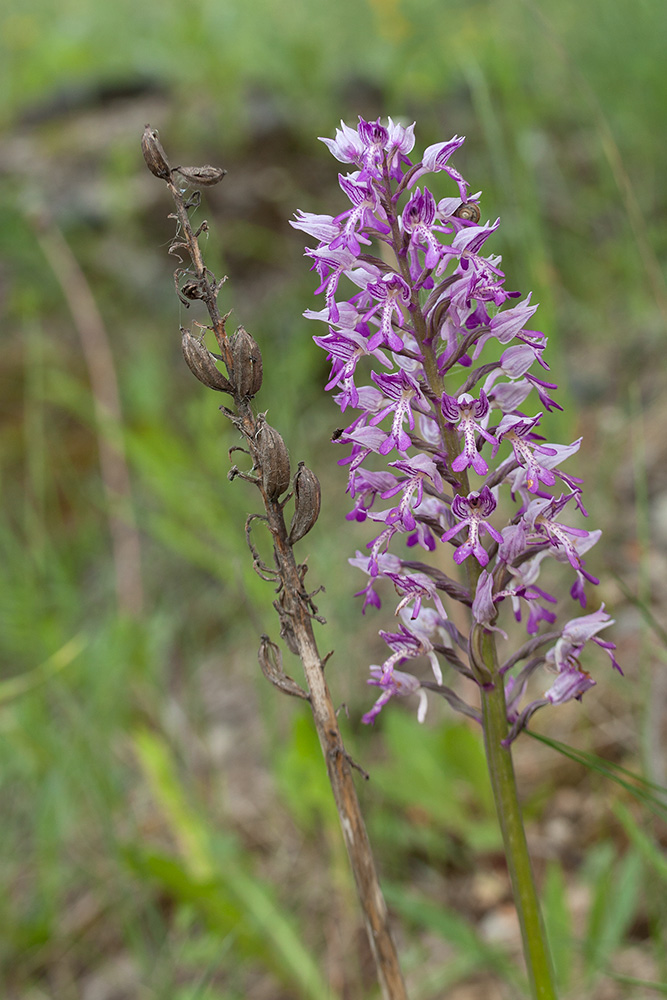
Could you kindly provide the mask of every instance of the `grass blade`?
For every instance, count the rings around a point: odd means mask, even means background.
[[[134,745],[151,790],[165,817],[182,855],[183,863],[154,854],[144,857],[143,861],[148,870],[180,898],[196,905],[212,925],[228,932],[237,932],[246,945],[257,954],[268,954],[276,970],[307,1000],[322,1000],[333,995],[301,940],[292,922],[272,898],[267,888],[251,874],[244,871],[241,849],[230,834],[212,839],[205,822],[185,796],[166,743],[156,734],[143,730],[135,734]]]

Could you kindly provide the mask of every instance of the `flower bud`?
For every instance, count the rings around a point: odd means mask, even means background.
[[[201,341],[192,335],[189,330],[182,328],[182,350],[186,363],[195,376],[206,386],[218,391],[232,392],[232,385],[219,370],[216,365],[212,355]]]
[[[164,150],[159,140],[158,134],[157,130],[153,129],[147,124],[143,133],[141,143],[143,155],[146,163],[151,172],[157,177],[165,179],[169,179],[171,175],[171,170]]]
[[[281,436],[276,429],[263,422],[256,436],[257,448],[261,467],[262,485],[269,500],[277,500],[290,486],[290,464],[287,449]]]
[[[233,377],[238,397],[253,397],[258,393],[262,385],[263,373],[263,366],[261,352],[255,340],[243,327],[239,328],[230,340],[233,368]]]
[[[311,529],[317,520],[320,512],[321,496],[321,490],[319,481],[316,476],[303,462],[299,462],[298,470],[294,478],[295,509],[290,528],[289,543],[292,545],[306,535]]]
[[[205,165],[200,167],[195,167],[179,166],[172,168],[177,172],[190,184],[200,186],[212,186],[220,182],[227,172],[225,169],[209,165]]]

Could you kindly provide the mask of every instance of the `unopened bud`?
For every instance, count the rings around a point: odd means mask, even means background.
[[[198,186],[212,186],[220,182],[227,172],[225,169],[209,165],[197,167],[178,166],[173,168],[175,172],[179,173],[187,183]]]
[[[157,130],[153,129],[147,124],[143,133],[141,143],[143,155],[146,163],[151,172],[156,176],[160,178],[167,179],[171,177],[171,170],[164,150],[160,142]]]
[[[239,328],[230,340],[233,366],[233,377],[238,397],[253,397],[258,393],[262,385],[263,373],[263,366],[261,353],[259,347],[254,339],[243,327]]]
[[[263,422],[256,436],[257,445],[261,467],[262,484],[269,500],[277,500],[290,486],[290,465],[288,452],[282,437],[276,429]]]
[[[232,385],[219,370],[216,365],[212,355],[201,341],[192,335],[189,330],[182,328],[182,349],[185,360],[188,366],[193,373],[204,385],[217,391],[232,392]]]
[[[318,518],[320,512],[321,496],[321,490],[318,478],[303,462],[299,462],[298,470],[294,478],[295,509],[290,528],[289,539],[290,546],[306,535],[314,525]]]

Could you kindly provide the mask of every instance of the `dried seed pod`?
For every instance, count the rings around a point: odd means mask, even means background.
[[[175,172],[178,172],[189,184],[203,186],[212,186],[220,182],[227,172],[225,169],[209,165],[197,167],[178,166],[173,168]]]
[[[303,462],[299,462],[298,469],[294,479],[295,509],[290,528],[289,539],[290,546],[306,535],[311,529],[317,520],[320,512],[321,496],[321,490],[319,481],[316,476]]]
[[[269,500],[277,500],[290,486],[290,464],[287,449],[281,436],[277,430],[263,421],[256,435],[257,448],[261,467],[262,484]]]
[[[259,347],[254,339],[243,327],[239,327],[230,340],[233,368],[233,377],[238,397],[253,397],[258,393],[262,385],[263,373],[263,365],[261,353]]]
[[[476,223],[480,222],[481,215],[480,208],[478,204],[474,202],[463,202],[456,210],[453,214],[456,217]]]
[[[160,142],[157,130],[153,129],[148,123],[145,127],[141,142],[143,155],[146,163],[151,172],[157,177],[165,179],[169,179],[171,175],[171,169],[165,152]]]
[[[201,341],[192,335],[189,330],[182,328],[182,350],[186,363],[195,376],[206,386],[218,391],[232,392],[231,384],[218,369],[212,355]]]

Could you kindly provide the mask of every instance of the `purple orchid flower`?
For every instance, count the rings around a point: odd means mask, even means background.
[[[335,216],[298,213],[293,225],[317,240],[317,246],[306,251],[318,276],[326,308],[305,314],[328,325],[328,333],[313,339],[326,351],[332,367],[327,384],[342,412],[356,411],[335,440],[350,451],[339,463],[348,467],[348,492],[354,504],[346,517],[376,529],[366,551],[351,561],[368,576],[362,608],[380,608],[384,589],[399,596],[397,611],[403,621],[399,633],[380,632],[390,651],[384,665],[372,667],[370,683],[382,691],[363,721],[373,722],[390,699],[419,692],[419,717],[426,711],[417,664],[414,673],[398,671],[398,665],[428,657],[440,692],[454,707],[477,719],[480,713],[443,686],[439,656],[469,679],[475,674],[466,665],[471,641],[446,614],[447,601],[459,600],[470,610],[471,628],[496,634],[498,643],[510,641],[501,621],[506,614],[523,621],[536,652],[521,669],[521,655],[509,656],[503,669],[511,741],[540,707],[579,699],[595,682],[580,662],[590,645],[603,647],[618,670],[613,645],[597,635],[612,622],[602,608],[557,628],[557,598],[541,578],[554,560],[569,567],[574,576],[569,596],[583,605],[597,580],[586,567],[584,557],[599,539],[600,532],[569,524],[564,508],[585,517],[580,480],[561,467],[580,447],[580,440],[567,445],[546,441],[539,433],[543,413],[525,410],[534,399],[542,411],[561,407],[551,396],[557,386],[534,373],[548,371],[545,335],[529,327],[538,305],[506,288],[501,258],[487,251],[501,222],[480,222],[482,201],[450,161],[465,142],[462,136],[428,146],[421,159],[413,159],[414,125],[360,119],[355,129],[342,122],[333,139],[322,139],[335,158],[352,168],[339,182],[350,207]],[[466,564],[469,590],[442,570],[448,560],[420,561],[455,539],[454,565]],[[522,708],[529,675],[539,668],[557,672],[542,697]],[[423,181],[441,171],[453,189],[437,202]],[[471,471],[483,481],[471,489],[468,480]]]

